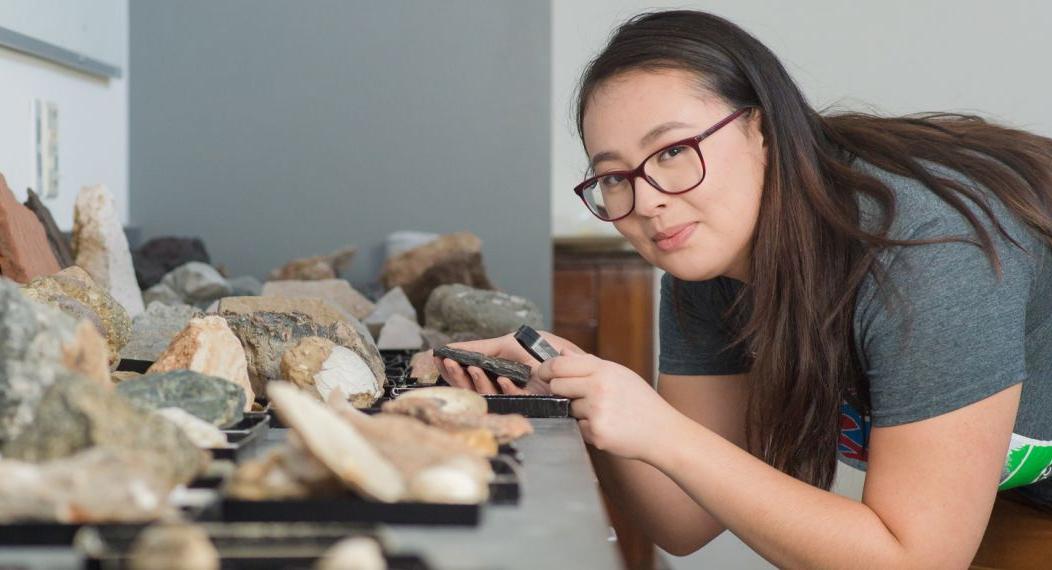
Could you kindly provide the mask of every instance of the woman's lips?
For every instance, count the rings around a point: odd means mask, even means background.
[[[668,236],[654,240],[657,247],[663,251],[670,251],[678,248],[686,242],[692,234],[698,223],[691,223],[684,226],[674,233],[668,234],[660,234]]]

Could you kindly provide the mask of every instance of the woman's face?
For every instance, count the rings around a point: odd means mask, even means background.
[[[748,278],[748,254],[759,210],[766,157],[758,113],[747,113],[700,142],[707,173],[701,185],[686,193],[675,195],[660,193],[643,178],[635,179],[635,207],[631,214],[613,224],[645,259],[681,280],[700,281],[723,275],[747,282]],[[601,154],[610,156],[592,164],[595,173],[635,168],[655,150],[689,137],[697,136],[735,111],[715,96],[707,96],[700,90],[696,76],[682,70],[630,71],[607,80],[594,89],[585,109],[583,124],[585,146],[590,160]]]

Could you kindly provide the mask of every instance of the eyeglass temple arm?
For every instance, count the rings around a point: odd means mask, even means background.
[[[747,111],[751,109],[751,107],[744,107],[739,109],[711,127],[696,137],[695,140],[699,142],[711,135],[737,118]]]

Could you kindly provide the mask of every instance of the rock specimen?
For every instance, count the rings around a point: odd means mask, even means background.
[[[316,570],[387,570],[387,564],[380,544],[373,538],[359,536],[342,539],[327,550],[319,560],[316,566]]]
[[[262,294],[263,285],[256,277],[249,275],[245,275],[227,279],[232,289],[231,296],[258,296]]]
[[[98,285],[106,289],[128,312],[132,319],[144,310],[142,295],[135,276],[128,244],[110,194],[103,186],[84,187],[77,196],[75,207],[72,247],[75,253],[76,264],[90,274]]]
[[[405,252],[427,244],[439,238],[440,234],[427,232],[411,231],[397,231],[390,234],[385,238],[385,259],[389,259],[397,256]]]
[[[531,376],[531,368],[527,365],[518,362],[496,357],[492,357],[479,353],[444,346],[434,350],[434,355],[441,358],[448,358],[466,366],[475,366],[483,370],[490,379],[495,381],[499,376],[507,377],[518,386],[525,386]]]
[[[31,299],[53,306],[77,320],[84,319],[90,322],[107,341],[109,355],[109,366],[116,367],[122,348],[129,342],[132,326],[132,322],[126,310],[107,291],[96,285],[89,275],[77,266],[71,266],[53,275],[35,278],[23,287],[23,293]]]
[[[349,266],[357,250],[353,245],[329,254],[297,259],[291,261],[283,266],[272,271],[268,277],[268,281],[285,280],[317,280],[338,278],[342,272]]]
[[[301,298],[319,298],[357,319],[362,319],[373,312],[374,305],[360,293],[351,287],[350,283],[343,279],[323,279],[319,280],[287,280],[269,281],[263,285],[262,296]]]
[[[186,569],[205,570],[220,570],[220,556],[204,529],[200,526],[183,523],[154,525],[148,526],[138,536],[130,549],[128,566],[129,570],[182,570]]]
[[[147,373],[160,373],[177,370],[190,370],[209,376],[225,379],[241,387],[245,395],[244,410],[249,411],[255,399],[255,393],[249,380],[246,356],[240,341],[230,329],[225,319],[216,316],[191,319],[185,328],[174,337],[165,351],[148,369]]]
[[[424,245],[405,252],[386,261],[383,269],[382,280],[386,288],[402,287],[418,314],[422,314],[432,290],[441,285],[459,283],[482,289],[494,289],[485,272],[481,255],[481,241],[474,234],[462,232],[443,236]]]
[[[65,235],[58,227],[48,208],[43,203],[32,189],[27,189],[28,196],[24,204],[37,218],[44,230],[51,250],[61,268],[67,268],[74,264],[72,249]]]
[[[265,297],[228,297],[220,300],[219,311],[242,342],[247,357],[249,377],[256,394],[264,393],[266,382],[281,378],[280,365],[281,356],[301,339],[310,336],[326,338],[357,353],[369,366],[374,375],[377,391],[381,390],[386,377],[382,360],[371,340],[361,334],[335,309],[322,300],[316,299]]]
[[[432,385],[436,384],[441,375],[434,358],[433,352],[429,350],[416,353],[412,357],[410,361],[410,378],[416,380],[417,384],[424,385]]]
[[[157,302],[169,305],[181,305],[186,304],[183,300],[182,296],[180,295],[165,283],[158,283],[143,291],[143,300],[145,305],[149,305]]]
[[[116,384],[142,376],[142,373],[138,372],[130,371],[113,371],[110,376],[113,383]]]
[[[262,457],[243,463],[238,466],[225,490],[229,496],[243,500],[277,500],[329,495],[338,493],[345,488],[342,482],[323,464],[304,448],[302,441],[294,432],[290,432],[286,444],[271,449]]]
[[[168,512],[167,497],[173,486],[152,474],[148,458],[138,456],[135,452],[107,447],[95,447],[66,457],[42,463],[33,463],[10,459],[0,460],[0,522],[28,521],[54,522],[70,524],[136,522],[152,520]]]
[[[458,342],[462,340],[476,340],[474,339],[459,339],[454,341],[451,335],[426,327],[421,330],[421,335],[425,342],[425,346],[432,349],[447,345],[453,342]]]
[[[491,433],[498,443],[508,443],[533,432],[532,426],[526,417],[516,414],[481,414],[450,410],[443,405],[442,401],[434,398],[410,398],[400,397],[393,401],[385,402],[382,408],[385,413],[402,414],[415,418],[429,425],[454,432],[482,429]]]
[[[202,262],[207,264],[211,261],[204,244],[200,238],[169,237],[152,238],[133,252],[133,259],[136,276],[141,289],[146,289],[160,282],[163,277],[170,271],[191,261]]]
[[[282,382],[273,382],[268,387],[268,396],[285,424],[297,434],[306,449],[345,484],[366,497],[385,502],[398,501],[405,493],[405,482],[402,476],[356,429],[325,405],[311,398],[290,384]]]
[[[543,321],[540,311],[532,302],[520,297],[501,292],[475,289],[462,285],[449,285],[436,288],[428,300],[425,312],[425,320],[427,326],[448,334],[463,333],[471,333],[487,339],[516,331],[523,323],[541,329]]]
[[[238,385],[225,379],[206,375],[188,370],[175,370],[169,372],[149,374],[122,382],[116,386],[118,392],[132,402],[148,410],[155,410],[169,407],[178,407],[205,421],[220,427],[230,426],[240,421],[246,408],[245,401],[245,391]]]
[[[386,293],[377,303],[373,311],[365,317],[364,322],[373,336],[378,337],[384,324],[394,315],[400,315],[414,322],[418,322],[417,312],[401,287],[395,287]]]
[[[13,193],[7,186],[4,177],[0,174],[0,274],[19,283],[24,283],[36,277],[57,272],[60,268],[59,264],[51,250],[45,230],[33,212],[17,202]]]
[[[396,314],[390,318],[384,326],[377,341],[378,348],[384,350],[418,350],[423,346],[424,341],[421,335],[421,328],[416,322],[401,315]]]
[[[108,383],[107,351],[105,343],[91,325],[85,322],[79,324],[67,315],[54,308],[28,299],[16,284],[5,278],[0,278],[0,446],[14,438],[35,419],[35,410],[43,395],[56,378],[72,371],[91,376],[96,381]]]
[[[199,418],[180,408],[174,407],[157,409],[155,413],[176,425],[180,428],[190,441],[198,447],[203,449],[222,448],[229,446],[228,440],[225,434],[214,425]]]
[[[23,430],[3,447],[2,455],[6,458],[35,462],[42,462],[66,457],[96,446],[112,447],[133,452],[144,464],[142,472],[151,474],[164,484],[175,485],[188,482],[207,465],[208,456],[197,449],[178,427],[158,416],[145,412],[115,393],[77,375],[65,373],[57,376],[36,407],[32,428]],[[139,381],[131,380],[117,386]],[[218,381],[231,386],[228,382]]]
[[[484,397],[474,391],[450,386],[438,386],[407,391],[398,398],[406,401],[419,399],[428,400],[436,400],[443,410],[450,413],[472,415],[482,415],[488,412],[488,404]]]
[[[191,319],[204,316],[203,312],[196,308],[188,305],[170,305],[156,301],[149,304],[145,312],[133,319],[131,340],[121,351],[121,358],[156,362],[168,347],[174,337],[188,325]]]
[[[184,303],[199,306],[206,306],[215,300],[232,294],[232,288],[223,276],[213,267],[207,263],[192,261],[177,267],[164,276],[161,282],[177,294]]]
[[[321,401],[326,401],[334,390],[339,390],[356,407],[369,407],[383,394],[382,385],[378,385],[373,372],[360,355],[345,347],[340,346],[327,339],[318,337],[305,337],[282,355],[280,362],[281,376]]]

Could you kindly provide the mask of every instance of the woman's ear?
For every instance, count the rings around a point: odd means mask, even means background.
[[[751,108],[746,117],[747,119],[747,131],[750,138],[756,138],[764,149],[767,147],[765,138],[763,132],[763,113],[761,109],[757,107]]]

